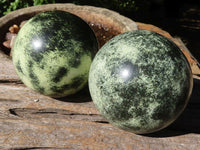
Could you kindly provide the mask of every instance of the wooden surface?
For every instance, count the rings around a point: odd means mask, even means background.
[[[86,149],[97,150],[116,150],[120,149],[129,150],[200,150],[200,129],[198,118],[198,104],[195,112],[197,120],[194,125],[193,118],[188,117],[186,119],[189,130],[186,129],[182,130],[181,127],[185,123],[180,121],[180,122],[159,132],[147,135],[139,135],[121,130],[111,125],[99,114],[91,100],[87,87],[75,95],[60,99],[56,99],[41,95],[27,88],[20,80],[16,74],[11,59],[0,50],[0,149],[10,149],[14,150],[25,149],[73,149],[77,150],[81,149],[86,150]],[[169,34],[152,25],[147,25],[137,22],[139,29],[159,30],[160,33],[164,32],[164,34],[172,38]],[[184,49],[183,43],[179,40],[172,39],[177,42],[178,45]],[[194,96],[196,100],[198,101],[198,97]]]

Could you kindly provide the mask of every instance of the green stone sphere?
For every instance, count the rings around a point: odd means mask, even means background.
[[[92,30],[87,23],[80,18],[70,13],[63,11],[48,11],[39,14],[33,17],[23,25],[18,34],[16,39],[12,50],[13,62],[17,73],[25,85],[34,90],[42,94],[53,97],[63,97],[68,95],[73,94],[82,89],[87,84],[90,66],[93,58],[98,49],[97,40]]]
[[[112,124],[122,129],[130,131],[139,134],[151,133],[163,129],[173,122],[183,111],[190,97],[193,85],[193,80],[191,70],[188,61],[179,48],[169,39],[154,32],[143,30],[138,30],[136,31],[131,31],[118,35],[105,44],[96,55],[92,63],[89,74],[89,88],[93,101],[102,115]]]

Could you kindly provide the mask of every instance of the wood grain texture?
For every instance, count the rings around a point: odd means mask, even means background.
[[[138,135],[121,130],[109,124],[99,113],[93,104],[87,87],[75,95],[60,99],[56,99],[44,96],[29,89],[21,82],[14,69],[11,58],[0,51],[0,149],[8,149],[12,150],[27,149],[62,149],[87,150],[85,149],[94,150],[200,150],[200,127],[198,128],[200,124],[198,120],[199,108],[197,104],[193,114],[188,115],[186,111],[187,120],[187,125],[191,126],[190,130],[182,130],[180,127],[185,123],[180,121],[177,123],[159,132],[146,135]],[[158,27],[137,23],[140,28],[153,30]],[[178,44],[184,46],[180,41],[177,41]],[[167,32],[161,31],[171,37]],[[193,123],[194,119],[198,118],[195,123]]]

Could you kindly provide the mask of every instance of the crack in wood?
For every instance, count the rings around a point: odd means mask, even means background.
[[[55,109],[51,108],[47,109],[43,109],[25,108],[11,108],[13,109],[9,109],[10,114],[17,116],[21,118],[29,119],[38,118],[60,118],[70,120],[81,120],[90,121],[98,123],[108,123],[101,115],[97,114],[88,114],[80,113],[72,111],[59,109]]]
[[[20,101],[16,99],[4,99],[0,98],[0,102],[2,102],[9,103],[7,102],[15,103],[19,103]]]
[[[107,124],[110,122],[106,121],[95,121],[96,123],[100,123]]]
[[[64,148],[50,147],[15,147],[17,148],[12,148],[9,150],[33,150],[46,149],[62,149]]]
[[[19,115],[12,109],[9,109],[10,114],[17,116]]]
[[[24,83],[20,80],[8,80],[4,79],[6,80],[1,79],[0,82],[0,84],[13,83],[18,84],[22,84]]]

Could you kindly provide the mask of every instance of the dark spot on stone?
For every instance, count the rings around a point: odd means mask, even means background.
[[[33,72],[29,72],[29,77],[31,78],[31,82],[34,84],[32,85],[39,84],[39,81],[37,77]]]
[[[110,43],[111,47],[116,43],[114,42],[112,42]]]
[[[69,63],[70,67],[77,68],[80,64],[80,59],[81,55],[80,57],[81,54],[79,53],[75,53],[75,55],[71,57],[74,57],[70,59]]]
[[[144,126],[147,124],[148,124],[147,119],[145,117],[141,119],[140,122],[141,125]]]
[[[59,95],[59,92],[61,94],[65,91],[70,89],[71,87],[71,85],[70,84],[66,84],[60,87],[55,86],[51,87],[52,92],[55,93],[57,94],[55,95]]]
[[[45,22],[46,21],[46,17],[42,14],[40,14],[32,18],[31,22]]]
[[[32,84],[34,88],[35,89],[40,92],[44,92],[44,88],[40,86],[40,82],[37,76],[34,72],[33,69],[33,64],[34,66],[33,61],[29,61],[28,64],[28,73],[29,71],[28,75],[30,79],[30,81]]]
[[[79,87],[83,82],[84,80],[84,76],[80,76],[76,77],[72,79],[72,83],[71,87],[75,89]]]
[[[36,77],[38,76],[36,76],[32,73],[29,74],[29,75],[31,78],[31,82],[35,90],[41,93],[44,93],[45,89],[42,87],[40,85],[39,79]]]
[[[38,85],[39,86],[34,86],[35,89],[41,93],[44,93],[45,89],[42,87]]]
[[[50,33],[49,29],[49,25],[48,27],[42,29],[42,33],[43,39],[46,39],[42,41],[44,41],[51,38],[52,37],[56,36],[56,32],[51,31]],[[53,26],[52,28],[55,26],[55,22],[54,25],[52,21],[50,26]],[[56,42],[58,42],[57,40]],[[52,27],[50,27],[50,28],[51,28]]]
[[[137,131],[141,129],[141,127],[128,124],[129,125],[124,124],[122,128],[123,129],[130,131],[134,131],[132,130]]]
[[[105,76],[103,74],[100,76],[99,77],[97,80],[97,84],[99,88],[101,88],[102,93],[105,95],[109,95],[109,91],[106,89],[109,87],[105,86],[106,79],[105,81]]]
[[[118,92],[120,97],[122,97],[124,99],[129,100],[134,99],[134,97],[136,94],[138,90],[138,89],[132,86],[123,86],[125,87],[121,88],[120,89]],[[135,104],[137,103],[135,102],[134,102]]]
[[[43,58],[43,55],[41,53],[35,52],[34,51],[30,53],[31,58],[36,62],[40,63]]]
[[[32,61],[28,61],[28,65],[29,69],[32,69],[33,65],[33,62]]]
[[[110,119],[114,121],[115,120],[119,120],[123,121],[122,120],[126,121],[134,116],[133,115],[133,114],[128,113],[127,110],[130,105],[129,106],[125,105],[127,106],[124,105],[122,105],[127,103],[124,103],[121,105],[117,104],[113,105],[112,106],[107,108],[107,110],[105,110],[106,114],[110,114]]]
[[[71,87],[71,85],[70,84],[66,84],[62,86],[61,87],[62,91],[67,90],[65,89],[70,89]]]
[[[51,87],[51,90],[55,93],[60,93],[64,90],[56,86],[52,86],[54,87]]]
[[[82,77],[76,77],[72,79],[72,84],[66,84],[60,87],[54,86],[50,89],[53,91],[53,92],[58,94],[61,93],[61,94],[65,91],[71,89],[75,89],[79,87],[82,83],[84,78]]]
[[[190,87],[190,78],[188,75],[187,80],[188,81],[184,81],[181,83],[186,83],[182,85],[183,87],[182,86],[182,91],[183,91],[185,92],[181,92],[181,94],[175,98],[178,99],[174,102],[175,104],[174,105],[176,106],[175,111],[176,115],[181,109],[183,109],[185,104],[186,98],[187,96],[188,98],[188,94],[190,89],[187,87]]]
[[[147,108],[144,107],[143,109],[141,108],[137,108],[134,110],[135,116],[136,117],[145,116],[147,113]]]
[[[17,70],[21,73],[24,74],[22,69],[21,66],[20,61],[18,59],[16,66]]]
[[[161,105],[155,108],[153,113],[151,117],[153,118],[151,119],[158,120],[163,120],[163,121],[168,119],[170,116],[169,117],[170,113],[170,109],[171,111],[170,106],[169,104],[164,104],[166,105]]]
[[[143,52],[139,59],[138,59],[140,63],[140,60],[142,60],[144,64],[148,64],[148,58],[152,58],[153,57],[150,53],[144,52]]]
[[[60,67],[55,75],[55,77],[51,80],[56,83],[60,81],[68,72],[68,70],[64,67]]]
[[[45,68],[45,65],[40,63],[39,66],[42,70],[43,69]]]

